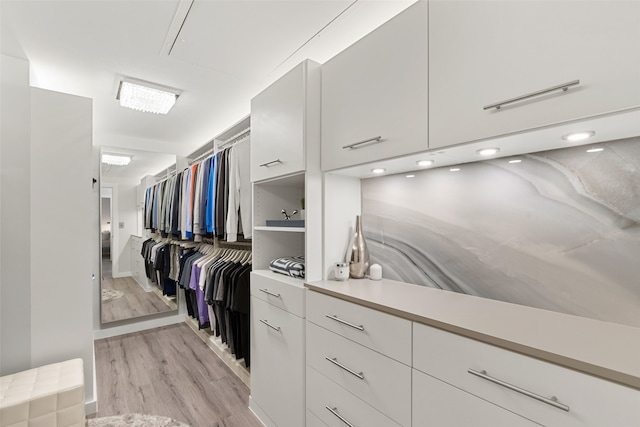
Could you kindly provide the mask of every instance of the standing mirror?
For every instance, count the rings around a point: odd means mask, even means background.
[[[167,168],[175,166],[176,156],[172,155],[110,147],[101,147],[100,225],[101,241],[101,302],[100,306],[101,320],[103,324],[165,313],[177,312],[177,295],[168,295],[155,281],[151,263],[142,256],[143,243],[153,237],[149,230],[145,230],[143,219],[145,189],[160,181],[165,177]]]

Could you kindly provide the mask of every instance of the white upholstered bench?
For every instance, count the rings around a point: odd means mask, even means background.
[[[52,364],[0,377],[0,427],[85,427],[83,359],[73,359],[64,362]]]

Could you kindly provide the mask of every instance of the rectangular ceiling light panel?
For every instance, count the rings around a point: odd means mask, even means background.
[[[117,98],[120,102],[121,106],[144,112],[148,112],[158,114],[167,114],[176,102],[178,95],[178,91],[172,91],[150,83],[121,80]]]
[[[101,162],[106,164],[120,166],[125,166],[129,164],[131,160],[131,157],[126,156],[106,154],[102,154]]]

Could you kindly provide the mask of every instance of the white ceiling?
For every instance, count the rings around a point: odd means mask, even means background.
[[[1,49],[3,54],[26,59],[30,62],[32,86],[92,98],[94,111],[94,145],[110,147],[110,153],[118,148],[175,154],[185,157],[250,113],[250,99],[306,57],[322,63],[412,4],[415,0],[74,0],[1,0],[0,5]],[[177,88],[183,91],[173,110],[166,116],[143,113],[120,107],[115,98],[119,76],[127,76]]]

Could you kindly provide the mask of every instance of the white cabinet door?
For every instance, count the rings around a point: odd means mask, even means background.
[[[251,100],[251,181],[258,181],[303,171],[305,170],[305,149],[307,102],[312,102],[307,92],[309,84],[315,86],[319,93],[319,65],[310,61],[304,61]]]
[[[433,148],[482,139],[566,121],[629,108],[640,105],[640,1],[449,1],[435,0],[429,2],[429,145]],[[482,109],[486,106],[570,82],[576,80],[581,82],[565,91],[559,90],[506,105],[499,109]]]
[[[413,414],[412,418],[413,426],[420,427],[520,427],[529,427],[539,425],[504,409],[418,371],[413,370],[413,383],[412,400]]]
[[[322,170],[330,170],[426,150],[427,144],[427,2],[420,1],[339,54],[323,65],[322,76]]]
[[[303,426],[305,417],[304,372],[305,368],[304,359],[304,320],[269,304],[255,297],[251,297],[251,352],[252,356],[251,375],[251,397],[275,424],[280,427],[295,426]]]

